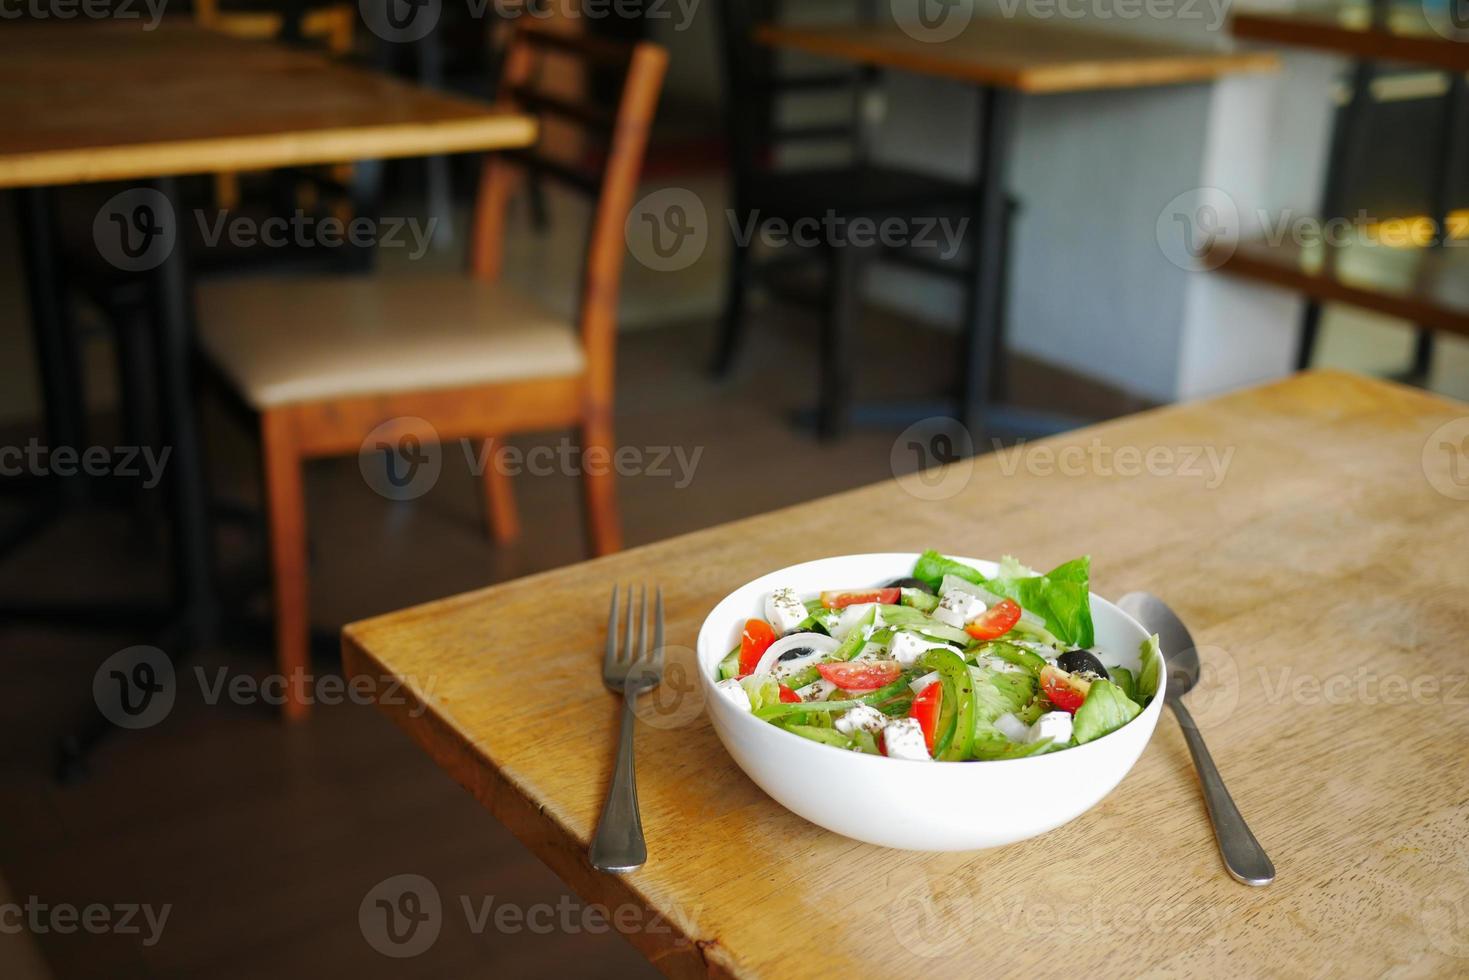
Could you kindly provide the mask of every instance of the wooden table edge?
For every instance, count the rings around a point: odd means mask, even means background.
[[[539,126],[534,116],[492,110],[487,104],[483,115],[461,119],[382,124],[338,129],[289,131],[276,133],[34,152],[0,153],[0,188],[81,184],[117,180],[136,180],[211,172],[221,166],[249,170],[378,159],[386,159],[525,147],[535,142]]]
[[[666,976],[732,978],[738,975],[736,967],[717,940],[697,937],[687,917],[677,912],[670,914],[637,887],[637,872],[622,876],[593,870],[586,855],[589,842],[581,842],[570,828],[531,796],[425,703],[410,679],[401,679],[373,656],[358,641],[353,623],[342,634],[342,669],[349,680],[361,677],[371,682],[379,708],[446,773],[586,902],[613,909],[630,903],[652,911],[668,925],[667,933],[640,928],[632,933],[618,932]],[[404,681],[397,689],[380,682],[386,678]],[[395,689],[398,696],[389,705],[382,700]]]
[[[865,48],[867,55],[853,57],[853,44],[822,36],[818,30],[765,24],[756,27],[755,40],[766,47],[792,49],[849,62],[855,62],[970,84],[995,85],[1030,94],[1052,94],[1120,88],[1151,87],[1213,80],[1231,74],[1277,72],[1282,61],[1276,52],[1260,50],[1220,52],[1203,49],[1196,55],[1173,51],[1141,69],[1134,65],[1097,72],[1096,63],[1050,68],[1002,68],[924,57],[920,53],[898,52],[887,49]],[[948,70],[936,70],[941,64]]]

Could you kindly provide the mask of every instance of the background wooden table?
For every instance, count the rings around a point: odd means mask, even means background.
[[[534,118],[336,63],[320,54],[264,42],[242,40],[190,25],[167,24],[154,31],[121,23],[6,25],[0,44],[0,188],[116,180],[139,180],[224,169],[257,169],[525,146],[535,138]]]
[[[1257,51],[1230,51],[1133,37],[1111,32],[1069,28],[1035,20],[993,17],[975,19],[961,34],[946,40],[923,40],[892,26],[762,26],[756,34],[761,44],[973,84],[1002,86],[1031,94],[1177,84],[1210,80],[1229,73],[1275,70],[1279,61],[1273,53]]]
[[[1405,388],[1339,373],[1315,373],[1200,404],[1163,409],[978,459],[951,500],[922,501],[896,480],[347,627],[343,658],[353,675],[402,677],[409,697],[384,711],[589,902],[645,904],[665,916],[671,931],[635,930],[628,937],[670,975],[911,976],[1273,975],[1461,975],[1469,966],[1469,766],[1469,667],[1464,658],[1469,507],[1469,407]],[[1167,717],[1130,776],[1092,812],[1045,836],[985,853],[921,855],[859,844],[810,825],[772,802],[732,764],[702,713],[692,678],[671,667],[662,697],[647,707],[637,736],[639,781],[650,863],[625,878],[595,873],[584,858],[612,766],[617,705],[597,677],[607,596],[613,582],[656,581],[665,586],[670,663],[689,667],[697,629],[714,602],[744,581],[789,563],[850,551],[927,548],[978,555],[1013,554],[1042,567],[1090,552],[1096,592],[1112,597],[1140,587],[1164,595],[1190,623],[1207,669],[1190,702],[1233,794],[1280,871],[1276,885],[1258,890],[1235,884],[1222,868],[1182,736]]]

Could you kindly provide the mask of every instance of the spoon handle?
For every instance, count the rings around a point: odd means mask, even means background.
[[[1220,774],[1191,715],[1179,700],[1170,698],[1169,702],[1177,717],[1199,774],[1206,805],[1227,871],[1239,882],[1254,886],[1268,885],[1275,879],[1275,870],[1272,862],[1249,828],[1227,790]]]

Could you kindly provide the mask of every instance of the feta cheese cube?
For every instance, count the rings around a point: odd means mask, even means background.
[[[874,733],[883,730],[887,720],[886,716],[869,705],[858,705],[835,719],[834,724],[835,729],[843,734],[851,735],[858,730],[865,730]]]
[[[993,725],[998,731],[1013,742],[1022,743],[1029,741],[1030,726],[1023,722],[1013,713],[1008,712],[1001,715],[994,720]]]
[[[987,607],[984,601],[976,596],[956,589],[945,594],[932,614],[934,618],[955,628],[961,629],[986,611]]]
[[[738,679],[729,678],[718,681],[715,686],[720,693],[739,709],[747,712],[752,709],[752,704],[747,691]]]
[[[792,588],[784,587],[772,591],[767,597],[765,607],[767,620],[777,632],[783,634],[791,631],[801,624],[809,615],[805,605]]]
[[[1059,747],[1067,744],[1071,740],[1073,731],[1073,719],[1071,714],[1065,711],[1052,711],[1041,715],[1030,727],[1027,742],[1036,742],[1046,738],[1052,739],[1052,745]]]
[[[916,719],[911,718],[891,719],[883,729],[883,743],[887,756],[891,758],[928,761],[930,758],[920,724]]]
[[[902,631],[894,634],[888,649],[889,654],[901,664],[905,669],[910,667],[929,649],[946,646],[944,643],[927,639],[916,633]]]

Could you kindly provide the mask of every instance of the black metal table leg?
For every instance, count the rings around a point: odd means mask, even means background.
[[[1015,96],[1011,91],[993,86],[979,89],[978,172],[973,201],[974,286],[967,296],[960,404],[960,419],[977,437],[985,424],[984,413],[991,385],[994,351],[1004,307],[1006,230],[1006,188],[1014,122]]]
[[[17,192],[21,254],[31,315],[33,338],[40,373],[47,444],[49,448],[82,447],[84,427],[78,355],[65,312],[65,290],[60,267],[54,223],[54,191],[48,187],[22,188]],[[68,481],[79,489],[80,481]]]
[[[1341,213],[1346,186],[1366,150],[1367,127],[1366,117],[1370,109],[1372,82],[1378,72],[1375,63],[1363,59],[1355,64],[1352,79],[1352,90],[1348,102],[1338,111],[1334,124],[1328,154],[1320,215],[1323,220],[1330,220]],[[1303,311],[1296,360],[1297,370],[1307,370],[1311,365],[1322,313],[1322,303],[1310,298]],[[1326,262],[1334,262],[1334,256],[1327,254]]]
[[[174,245],[157,270],[159,317],[157,343],[160,414],[166,445],[173,447],[169,465],[172,568],[175,600],[182,609],[187,644],[207,644],[214,641],[218,617],[211,558],[207,489],[193,395],[192,354],[192,295],[187,271],[186,236],[177,234]],[[172,208],[175,219],[182,214],[176,178],[157,180],[156,187]]]

